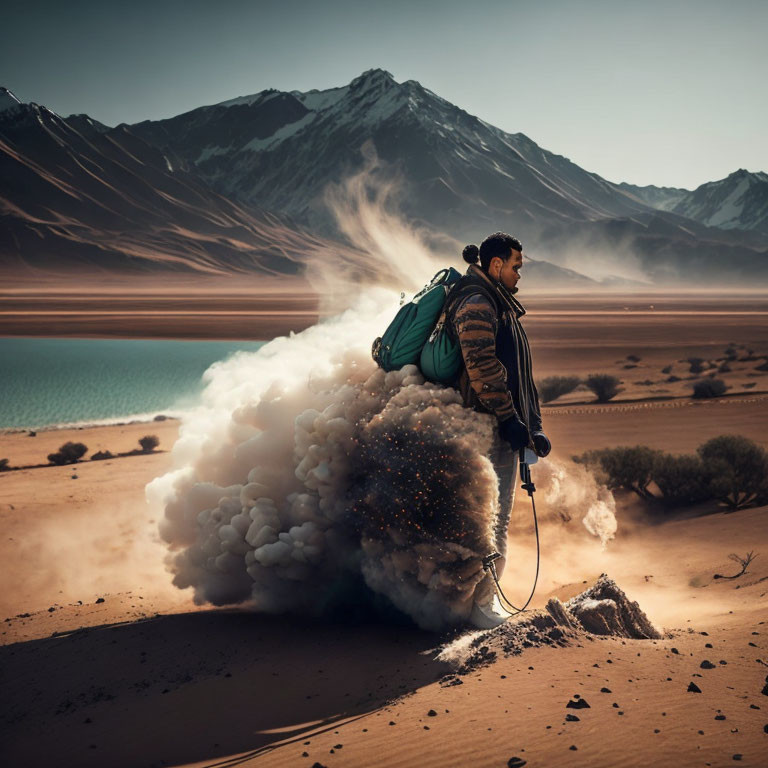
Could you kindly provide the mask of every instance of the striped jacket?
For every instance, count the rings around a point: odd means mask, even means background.
[[[465,276],[455,285],[448,297],[447,316],[461,348],[464,364],[457,383],[466,405],[496,415],[499,421],[506,420],[516,413],[532,432],[541,429],[541,419],[538,395],[533,379],[531,353],[527,337],[519,319],[526,310],[501,284],[493,280],[478,266],[471,264]]]

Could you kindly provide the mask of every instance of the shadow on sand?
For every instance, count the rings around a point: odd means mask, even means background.
[[[433,682],[449,670],[426,654],[441,638],[412,628],[352,617],[341,623],[223,610],[163,616],[132,623],[97,627],[0,648],[3,694],[0,715],[3,733],[0,755],[5,765],[48,766],[163,766],[199,762],[231,766],[241,761],[233,756],[248,752],[251,758],[273,744],[375,710],[391,700]]]

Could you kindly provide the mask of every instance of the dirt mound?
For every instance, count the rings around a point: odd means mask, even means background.
[[[659,639],[661,635],[636,602],[630,602],[624,592],[604,573],[592,587],[568,601],[564,606],[567,612],[576,618],[584,630],[593,634],[618,636],[639,639]]]
[[[656,639],[662,637],[637,603],[631,601],[612,579],[603,573],[593,586],[565,603],[555,598],[549,600],[545,609],[514,616],[495,629],[465,634],[441,649],[438,658],[454,665],[458,674],[464,674],[491,663],[499,656],[518,655],[528,648],[547,646],[567,646],[587,634],[608,635],[638,639]]]

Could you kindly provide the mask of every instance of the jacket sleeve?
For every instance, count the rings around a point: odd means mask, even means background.
[[[498,328],[498,321],[495,309],[487,298],[481,294],[472,294],[461,302],[454,313],[453,320],[454,329],[459,342],[470,385],[483,408],[496,415],[499,421],[504,421],[515,414],[512,396],[507,387],[507,370],[496,355],[496,336]]]

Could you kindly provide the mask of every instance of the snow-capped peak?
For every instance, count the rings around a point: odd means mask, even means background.
[[[22,102],[8,89],[4,87],[0,87],[0,112],[21,106]]]
[[[750,172],[745,169],[739,169],[721,180],[705,183],[684,197],[672,210],[677,213],[687,216],[707,225],[728,229],[753,229],[768,231],[768,175],[764,172]]]
[[[382,69],[376,68],[367,70],[352,80],[350,84],[350,89],[355,90],[363,90],[396,84],[392,74]]]

